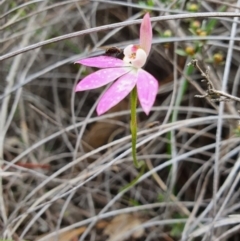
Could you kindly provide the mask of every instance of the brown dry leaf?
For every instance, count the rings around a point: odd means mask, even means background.
[[[90,146],[95,149],[107,143],[109,138],[116,129],[120,127],[116,124],[112,123],[100,122],[96,122],[96,123],[92,125],[90,131],[85,133],[83,137],[83,140]],[[123,100],[117,105],[111,109],[108,113],[118,112],[119,111],[126,110],[128,107],[128,102],[127,100]],[[126,116],[117,116],[117,117],[110,119],[113,120],[122,121],[125,117]],[[89,151],[89,148],[85,147],[85,151]]]
[[[71,230],[61,233],[58,235],[53,236],[49,238],[46,238],[45,240],[44,237],[52,233],[49,233],[45,234],[38,237],[35,241],[38,241],[39,239],[44,239],[44,240],[45,241],[72,241],[76,239],[76,237],[78,241],[78,237],[83,234],[83,233],[86,229],[86,227],[82,227],[75,229]],[[105,228],[108,223],[105,221],[99,221],[96,226],[98,228],[96,229],[101,229]]]
[[[82,234],[86,229],[86,227],[82,227],[80,228],[79,228],[71,230],[61,233],[58,235],[45,239],[45,241],[57,241],[55,240],[62,241],[71,241],[75,238]],[[36,241],[40,239],[45,238],[43,237],[49,235],[49,233],[47,234],[42,235],[36,239]]]
[[[105,241],[122,241],[127,238],[130,238],[125,236],[127,232],[141,225],[142,222],[139,217],[131,214],[122,214],[113,218],[113,219],[105,229],[104,232],[105,235],[109,235],[109,238]],[[144,230],[142,227],[138,229],[131,235],[134,238],[139,238],[144,234]]]

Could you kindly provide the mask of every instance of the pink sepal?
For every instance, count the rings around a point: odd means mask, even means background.
[[[117,104],[129,94],[136,84],[137,80],[137,72],[136,74],[135,70],[124,75],[117,80],[104,94],[100,100],[97,107],[97,115],[101,115]]]
[[[145,71],[141,69],[139,69],[138,72],[137,87],[138,97],[141,105],[145,113],[148,115],[155,101],[158,90],[158,82],[152,75]]]
[[[143,19],[140,29],[140,45],[145,51],[148,56],[149,54],[151,49],[152,39],[152,29],[151,22],[150,18],[149,13],[146,13]]]
[[[75,91],[81,91],[98,88],[107,84],[115,80],[121,76],[125,74],[130,71],[130,69],[126,67],[122,68],[116,68],[102,69],[95,72],[87,76],[80,81],[76,86]]]
[[[126,65],[123,61],[123,60],[116,58],[108,56],[97,56],[99,57],[95,57],[83,59],[80,60],[75,62],[75,63],[81,64],[87,66],[101,68],[121,67],[122,67]]]

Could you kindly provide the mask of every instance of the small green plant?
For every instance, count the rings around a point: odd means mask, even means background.
[[[130,205],[133,206],[140,206],[141,205],[138,201],[134,199],[130,199],[129,202]]]
[[[172,226],[172,230],[171,228],[170,235],[173,237],[180,237],[184,228],[184,223],[178,223],[173,225]]]
[[[240,137],[240,121],[238,121],[238,123],[237,127],[233,130],[234,134],[238,137]]]
[[[172,223],[171,228],[170,235],[173,237],[178,238],[180,237],[183,231],[184,227],[185,224],[181,222],[173,224]],[[172,216],[176,219],[185,219],[186,217],[182,215],[178,214],[174,214],[176,215]]]
[[[163,194],[161,193],[159,194],[158,195],[157,200],[160,202],[164,202],[165,198]]]
[[[153,7],[154,5],[154,4],[153,0],[149,0],[145,1],[139,1],[138,4],[142,6]]]

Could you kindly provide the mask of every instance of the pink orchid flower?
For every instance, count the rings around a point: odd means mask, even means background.
[[[154,103],[158,89],[158,82],[154,77],[144,70],[142,68],[146,62],[148,56],[151,48],[152,38],[152,28],[149,14],[147,13],[144,17],[140,29],[140,45],[129,45],[123,50],[124,56],[123,60],[108,56],[102,56],[84,59],[75,62],[83,65],[92,67],[103,68],[87,76],[77,84],[75,91],[84,91],[101,87],[117,79],[103,95],[100,100],[97,106],[97,114],[100,115],[104,113],[117,104],[131,92],[136,85],[137,89],[137,92],[140,103],[145,113],[148,115]]]

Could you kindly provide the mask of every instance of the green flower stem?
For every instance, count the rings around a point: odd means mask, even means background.
[[[131,121],[130,126],[132,137],[132,155],[134,164],[136,168],[139,168],[140,166],[137,160],[136,148],[137,140],[137,116],[136,112],[137,104],[137,90],[135,86],[133,90],[132,90],[130,98],[131,98]]]
[[[177,95],[176,102],[175,106],[178,107],[179,107],[186,92],[188,88],[188,81],[185,79],[184,79],[181,85]],[[175,131],[169,131],[167,135],[169,140],[169,144],[167,146],[167,152],[171,157],[172,155],[172,143],[174,132]],[[178,115],[179,111],[178,108],[176,108],[172,113],[171,119],[171,123],[173,123],[178,120]],[[190,76],[194,71],[194,67],[192,66],[188,66],[184,71],[184,72],[186,76]],[[189,60],[188,58],[187,63]]]
[[[136,178],[122,188],[121,187],[120,192],[124,191],[131,188],[135,186],[135,185],[138,181],[140,177],[144,174],[146,167],[146,165],[144,164],[140,166],[142,167],[141,168],[139,173]]]

